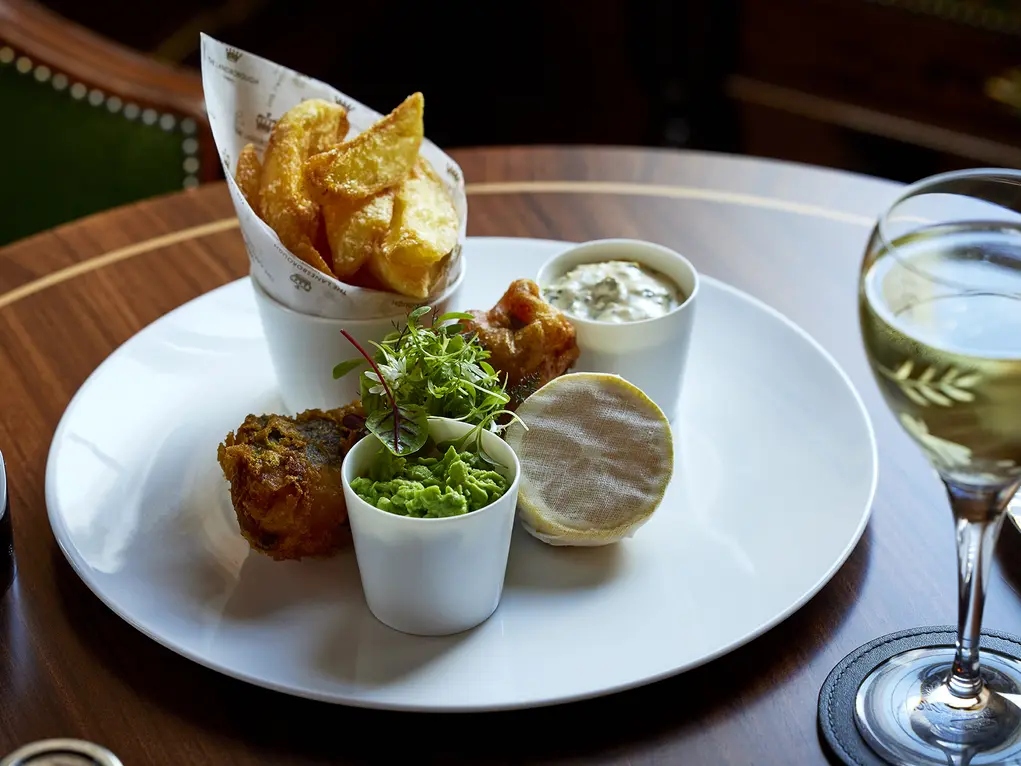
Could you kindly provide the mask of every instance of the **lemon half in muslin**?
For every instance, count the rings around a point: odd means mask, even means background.
[[[516,422],[507,429],[506,439],[520,461],[519,517],[526,530],[544,542],[555,545],[593,546],[610,544],[630,536],[649,519],[662,501],[673,471],[673,440],[667,416],[639,389],[619,376],[597,373],[575,373],[558,377],[529,397],[516,411],[528,430]]]

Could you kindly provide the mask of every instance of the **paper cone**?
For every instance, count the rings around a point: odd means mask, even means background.
[[[458,242],[451,254],[446,280],[425,300],[350,285],[324,274],[286,250],[276,234],[248,204],[233,178],[237,159],[245,144],[254,144],[261,157],[276,119],[304,99],[321,98],[344,105],[351,128],[347,139],[363,131],[384,116],[330,86],[255,55],[223,44],[204,33],[201,38],[202,76],[206,107],[215,144],[224,170],[251,264],[251,275],[269,296],[291,309],[308,315],[340,319],[404,316],[416,306],[433,304],[441,299],[458,280],[462,269],[461,254],[466,233],[467,211],[463,174],[456,162],[425,138],[419,151],[437,171],[451,195],[460,221]]]

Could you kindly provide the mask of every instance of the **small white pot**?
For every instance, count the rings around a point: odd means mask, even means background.
[[[568,248],[550,259],[542,266],[536,279],[542,290],[577,265],[615,260],[633,261],[660,272],[674,281],[687,298],[666,315],[646,320],[618,324],[575,317],[564,312],[576,330],[580,356],[572,371],[612,373],[620,376],[639,388],[657,404],[672,422],[676,413],[690,341],[699,289],[699,274],[688,260],[671,249],[654,243],[628,239],[607,239],[588,242]]]
[[[368,319],[335,319],[300,313],[283,305],[266,293],[256,280],[252,278],[251,282],[282,398],[287,409],[295,413],[310,409],[330,409],[345,405],[360,396],[358,369],[338,380],[333,379],[332,370],[340,362],[359,356],[358,351],[340,332],[346,329],[371,355],[376,351],[371,342],[379,342],[399,325],[406,323],[407,313]],[[434,317],[453,309],[467,268],[462,264],[460,276],[435,302],[429,316]]]
[[[376,437],[366,437],[356,444],[347,455],[342,466],[342,481],[363,590],[370,611],[385,625],[406,633],[430,636],[454,634],[476,626],[492,616],[501,599],[514,523],[518,489],[519,463],[513,451],[499,436],[487,431],[482,436],[485,451],[504,467],[501,471],[511,483],[503,496],[485,508],[455,517],[428,519],[399,516],[378,509],[361,499],[350,487],[351,480],[365,474],[381,447]],[[429,418],[430,433],[437,442],[455,439],[472,430],[470,425],[444,418]]]

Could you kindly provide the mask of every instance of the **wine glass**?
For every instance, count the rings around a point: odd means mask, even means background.
[[[979,651],[982,614],[993,549],[1009,502],[1021,485],[1021,171],[978,169],[938,175],[909,186],[877,222],[864,255],[859,284],[859,315],[866,354],[887,404],[939,474],[948,494],[956,529],[959,616],[956,646],[913,650],[896,655],[874,669],[857,690],[856,723],[861,735],[880,756],[893,764],[1021,764],[1021,660],[996,651]]]

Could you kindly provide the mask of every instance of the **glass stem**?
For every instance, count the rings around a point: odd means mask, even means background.
[[[955,520],[958,567],[959,610],[955,660],[947,684],[952,695],[963,701],[975,700],[983,689],[979,656],[981,625],[987,586],[994,547],[1002,525],[1008,503],[1018,489],[1019,481],[997,488],[976,487],[956,484],[944,479]]]

